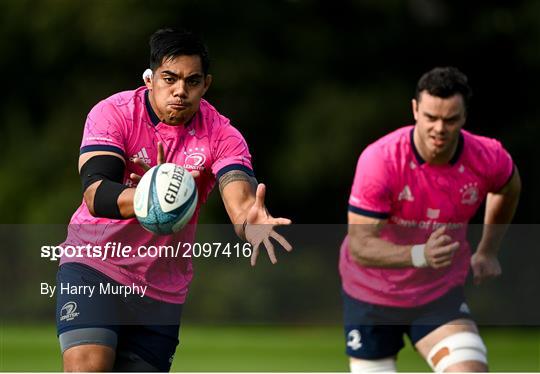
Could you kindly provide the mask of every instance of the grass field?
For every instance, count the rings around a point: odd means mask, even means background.
[[[347,361],[343,351],[341,326],[322,327],[246,326],[201,326],[185,325],[181,331],[181,344],[176,354],[172,370],[179,371],[347,371]],[[3,326],[0,335],[0,371],[61,371],[60,355],[54,326],[25,326]],[[489,350],[490,367],[492,371],[521,371],[536,372],[540,371],[540,329],[483,328],[482,332]],[[397,367],[401,371],[429,371],[427,365],[420,359],[409,345],[400,354]]]

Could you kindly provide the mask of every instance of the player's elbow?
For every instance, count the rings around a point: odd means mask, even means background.
[[[97,217],[94,207],[94,200],[97,188],[101,182],[102,181],[96,181],[96,182],[89,186],[88,187],[83,193],[83,199],[87,207],[89,212],[92,216]]]

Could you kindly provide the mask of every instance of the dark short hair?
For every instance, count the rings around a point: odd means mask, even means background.
[[[437,67],[425,73],[419,80],[416,89],[415,98],[418,102],[421,92],[426,91],[431,95],[442,98],[447,98],[457,94],[461,94],[466,108],[468,108],[470,100],[472,96],[472,90],[468,83],[468,77],[455,67]]]
[[[198,36],[186,30],[178,30],[171,28],[157,29],[157,31],[151,35],[149,43],[150,47],[150,68],[154,71],[163,63],[164,59],[168,59],[183,55],[189,55],[187,56],[197,55],[200,57],[202,68],[205,75],[209,72],[209,57],[207,47]]]

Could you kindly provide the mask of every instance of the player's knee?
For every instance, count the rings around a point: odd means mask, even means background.
[[[474,371],[473,367],[487,368],[487,350],[479,335],[471,332],[461,332],[448,336],[435,345],[428,354],[427,360],[432,369],[436,372],[444,372],[448,370],[452,370],[459,366],[461,371]],[[464,365],[468,365],[469,369],[464,368]]]
[[[101,345],[88,344],[90,345],[84,345],[74,346],[66,350],[63,354],[63,364],[65,372],[99,372],[110,371],[112,370],[115,358],[115,352],[113,348]]]
[[[350,361],[350,370],[352,374],[362,373],[385,372],[396,372],[395,358],[391,357],[389,358],[370,360],[351,358]]]

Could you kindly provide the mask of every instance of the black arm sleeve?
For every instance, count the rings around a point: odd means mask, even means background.
[[[96,191],[94,198],[94,211],[96,216],[117,219],[121,219],[122,217],[117,203],[119,195],[128,187],[122,183],[125,167],[123,160],[118,157],[110,155],[100,155],[90,158],[81,168],[80,175],[83,192],[92,184],[97,181],[102,181]]]

